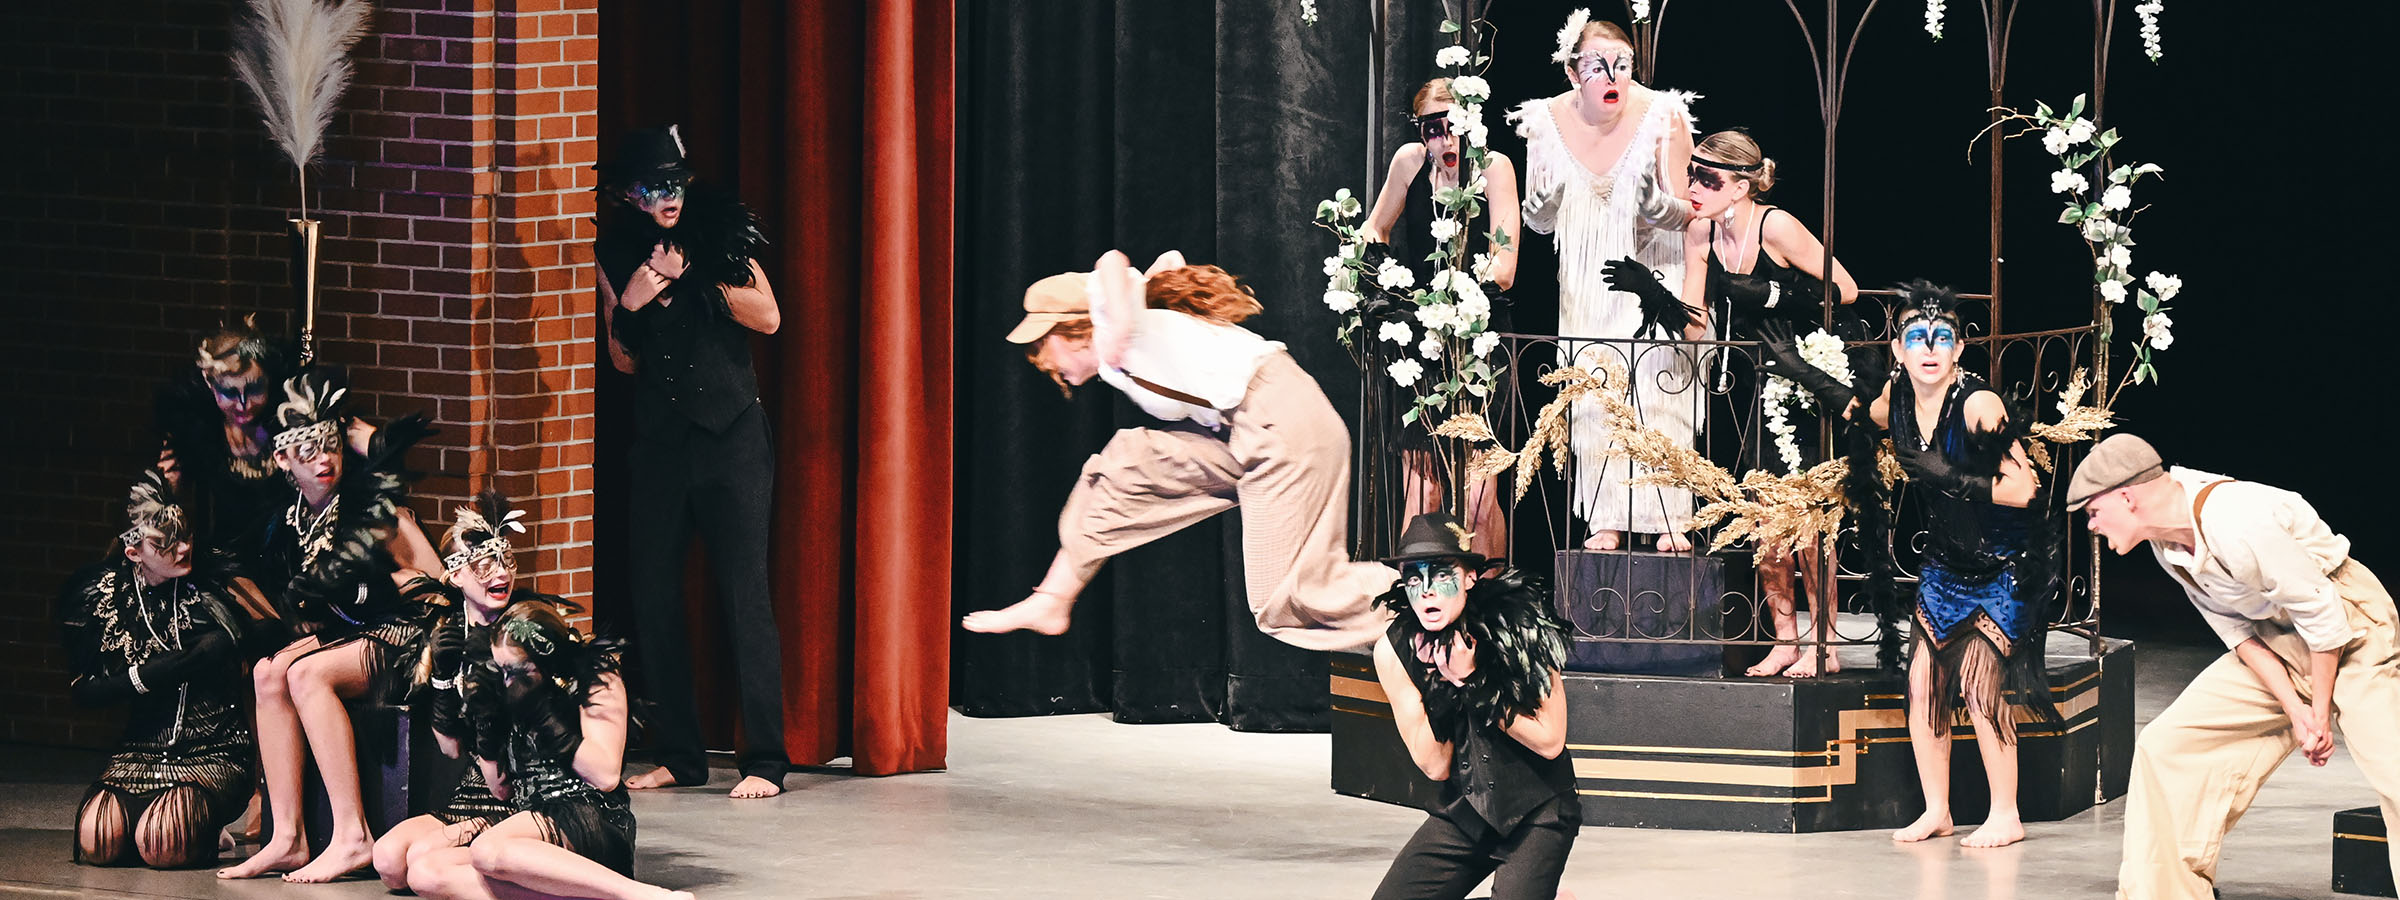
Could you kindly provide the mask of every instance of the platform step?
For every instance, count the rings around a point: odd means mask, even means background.
[[[1554,595],[1558,612],[1570,627],[1569,671],[1714,677],[1724,672],[1726,562],[1723,558],[1690,554],[1625,550],[1597,551],[1576,549],[1556,552],[1555,565],[1558,581]]]
[[[2388,846],[2389,837],[2379,806],[2337,812],[2334,816],[2331,889],[2339,893],[2386,897],[2396,896]]]

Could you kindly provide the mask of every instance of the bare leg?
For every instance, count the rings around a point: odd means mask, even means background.
[[[1932,651],[1920,640],[1909,667],[1908,720],[1914,758],[1921,782],[1926,808],[1924,814],[1912,824],[1894,832],[1893,839],[1900,842],[1914,842],[1953,833],[1954,828],[1949,808],[1949,774],[1951,722],[1929,722],[1925,708],[1933,688],[1935,664]]]
[[[1796,567],[1799,581],[1809,600],[1812,613],[1812,632],[1818,628],[1830,629],[1821,565],[1822,559],[1813,542],[1808,547],[1799,552]],[[1799,659],[1785,674],[1791,677],[1813,677],[1821,673],[1827,674],[1839,672],[1841,668],[1838,657],[1830,647],[1826,648],[1821,665],[1817,650],[1813,644],[1803,648]]]
[[[1799,636],[1792,582],[1792,559],[1789,553],[1776,553],[1761,557],[1757,567],[1761,593],[1775,639],[1787,642],[1797,641]],[[1802,649],[1794,643],[1783,643],[1774,647],[1764,660],[1746,670],[1745,675],[1760,677],[1782,674],[1802,659]]]
[[[460,846],[430,851],[410,864],[407,879],[407,889],[428,900],[496,900],[482,877],[473,869],[470,849]]]
[[[1505,558],[1510,555],[1509,526],[1501,504],[1501,490],[1497,476],[1490,476],[1472,485],[1468,493],[1469,526],[1473,533],[1472,546],[1474,551],[1489,558]]]
[[[649,900],[691,896],[638,882],[568,849],[544,841],[530,814],[517,814],[495,826],[476,839],[469,849],[441,851],[426,858],[421,886],[414,874],[410,886],[427,897],[473,900],[545,896],[591,898],[602,900]]]
[[[318,646],[314,637],[305,637],[271,657],[256,664],[252,671],[256,698],[257,740],[267,793],[272,836],[256,854],[241,863],[218,872],[219,878],[251,878],[298,869],[309,860],[301,818],[301,794],[307,755],[306,739],[289,691],[288,675],[293,657]]]
[[[293,701],[312,749],[328,798],[333,829],[325,850],[303,867],[284,876],[284,881],[296,883],[323,883],[366,867],[373,862],[373,844],[361,797],[355,739],[344,699],[362,695],[369,685],[368,654],[380,651],[371,641],[361,640],[302,659],[291,667],[287,680]]]
[[[962,625],[966,630],[984,633],[996,633],[1017,630],[1029,630],[1048,635],[1063,635],[1069,628],[1072,608],[1086,581],[1077,574],[1073,564],[1063,551],[1056,556],[1044,580],[1027,598],[1002,609],[972,612],[963,618]]]
[[[1403,528],[1418,515],[1442,510],[1444,498],[1439,467],[1433,452],[1426,450],[1405,450],[1403,454]]]
[[[127,827],[125,812],[120,802],[112,792],[101,790],[92,794],[79,811],[77,830],[77,846],[82,862],[93,865],[118,865],[124,862],[131,847],[126,835]]]
[[[143,813],[135,827],[135,843],[143,863],[154,868],[179,868],[192,866],[214,859],[218,848],[209,827],[211,823],[207,800],[195,786],[183,785],[163,791]]]
[[[1976,729],[1977,743],[1990,788],[1990,812],[1982,825],[1972,834],[1961,841],[1961,846],[1971,848],[1989,848],[2006,846],[2023,840],[2025,833],[2017,803],[2018,753],[2014,743],[2001,741],[1995,721],[1988,716],[1970,713]],[[1995,715],[2011,715],[2014,711],[2003,703]]]
[[[431,849],[420,851],[417,845],[442,840],[445,823],[437,817],[429,814],[412,817],[396,825],[373,844],[373,865],[383,884],[392,891],[408,890],[407,874],[410,863]]]

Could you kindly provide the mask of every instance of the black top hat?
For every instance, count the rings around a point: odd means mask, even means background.
[[[1396,552],[1381,561],[1395,565],[1406,562],[1440,559],[1456,560],[1470,568],[1480,567],[1487,562],[1487,558],[1470,549],[1472,534],[1453,516],[1447,513],[1435,512],[1415,516],[1403,534]]]
[[[688,179],[693,175],[686,163],[684,149],[677,126],[669,125],[662,128],[644,128],[627,134],[619,140],[613,153],[593,166],[605,184],[626,184]]]

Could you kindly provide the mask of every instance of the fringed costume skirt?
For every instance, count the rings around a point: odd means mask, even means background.
[[[1961,700],[1972,717],[1992,720],[2004,741],[2014,741],[2016,716],[2007,708],[2009,691],[2027,686],[2013,669],[2022,668],[2025,657],[2034,660],[2035,677],[2039,679],[2040,646],[2028,647],[2022,657],[2017,651],[2028,629],[2011,565],[1985,578],[1964,577],[1928,556],[1920,574],[1919,603],[1913,630],[1921,661],[1938,667],[1925,708],[1936,726],[1952,723]]]

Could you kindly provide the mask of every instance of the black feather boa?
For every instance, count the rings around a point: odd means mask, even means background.
[[[400,468],[405,451],[432,432],[420,414],[409,414],[378,429],[366,453],[348,458],[337,491],[340,507],[333,533],[333,546],[296,574],[281,598],[287,615],[304,622],[357,625],[408,616],[406,602],[390,577],[399,567],[387,547],[397,527],[399,511],[414,473]]]
[[[569,740],[535,749],[554,757],[564,755],[579,736],[581,710],[601,684],[604,675],[621,672],[623,644],[616,639],[603,637],[574,643],[548,659],[537,661],[552,680],[545,716],[568,726],[562,734]],[[506,689],[496,669],[482,665],[467,666],[463,716],[472,738],[469,744],[484,760],[509,760],[508,747],[512,733],[529,724],[515,722],[504,700]],[[483,658],[489,660],[488,643]]]
[[[1887,430],[1873,421],[1871,405],[1893,379],[1890,368],[1879,367],[1862,370],[1866,380],[1856,385],[1858,401],[1851,409],[1842,435],[1848,465],[1844,488],[1858,536],[1858,545],[1870,558],[1866,588],[1868,606],[1877,618],[1881,636],[1877,650],[1879,668],[1896,672],[1902,664],[1900,627],[1907,614],[1897,592],[1895,563],[1890,548],[1891,500],[1880,472],[1880,456]]]
[[[1476,580],[1457,619],[1439,633],[1426,633],[1398,587],[1379,598],[1378,603],[1395,610],[1394,651],[1412,659],[1420,638],[1442,641],[1451,629],[1462,629],[1475,645],[1475,671],[1459,686],[1435,676],[1419,686],[1435,734],[1458,735],[1465,729],[1487,725],[1504,728],[1517,717],[1535,715],[1548,696],[1553,675],[1562,669],[1567,655],[1564,625],[1552,607],[1547,580],[1510,568]]]
[[[682,250],[687,268],[666,291],[670,299],[704,298],[706,307],[730,319],[731,311],[724,296],[724,288],[752,285],[751,262],[767,243],[755,214],[726,191],[698,183],[690,189],[675,228],[661,228],[648,214],[622,206],[602,223],[595,250],[613,278],[622,278],[613,261],[632,260],[622,268],[628,273],[651,253],[653,247],[663,241]],[[629,314],[636,316],[658,307],[651,306]]]

